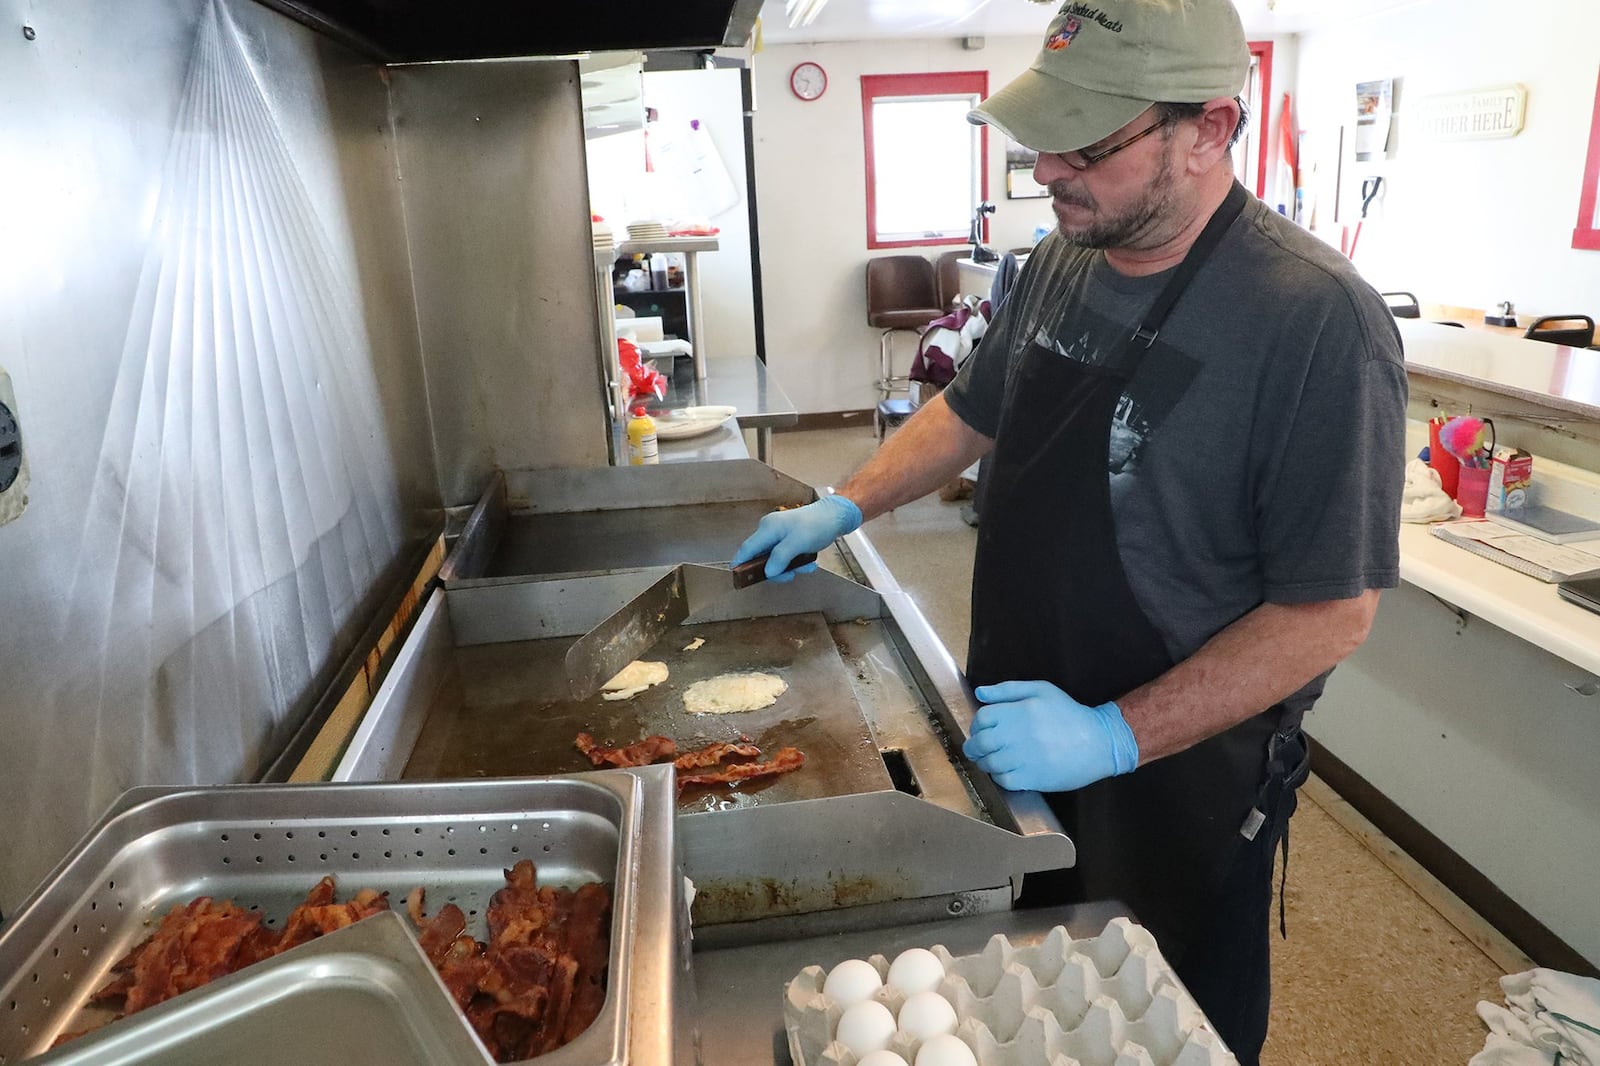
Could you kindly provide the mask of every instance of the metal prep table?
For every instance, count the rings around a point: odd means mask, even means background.
[[[756,437],[756,458],[763,462],[771,462],[771,440],[773,427],[792,426],[798,422],[798,412],[779,384],[768,372],[766,364],[756,357],[748,356],[719,356],[705,360],[705,375],[702,380],[675,366],[667,396],[663,403],[665,407],[728,405],[738,409],[734,419],[740,429],[754,429]]]

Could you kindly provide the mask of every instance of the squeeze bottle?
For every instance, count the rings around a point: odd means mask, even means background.
[[[647,412],[643,403],[633,407],[633,416],[627,424],[628,453],[630,465],[659,464],[659,455],[655,421]]]

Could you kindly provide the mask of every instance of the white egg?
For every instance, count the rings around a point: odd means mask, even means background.
[[[945,1034],[932,1037],[923,1043],[916,1057],[915,1066],[977,1066],[976,1057],[968,1045],[958,1037],[952,1034]]]
[[[857,1066],[907,1066],[905,1059],[895,1052],[887,1050],[880,1050],[868,1054],[857,1061]]]
[[[944,968],[938,957],[925,948],[910,948],[895,958],[888,971],[887,985],[900,990],[908,996],[937,989],[945,974]]]
[[[954,1007],[942,996],[935,992],[921,992],[909,997],[901,1007],[898,1018],[899,1031],[916,1039],[925,1040],[937,1035],[951,1033],[956,1029],[958,1021]]]
[[[886,1006],[874,1000],[867,1000],[857,1003],[846,1009],[839,1021],[835,1037],[859,1056],[887,1048],[896,1033],[895,1017]]]
[[[823,994],[844,1008],[871,998],[882,986],[882,980],[877,971],[870,963],[859,959],[849,959],[838,964],[828,973],[823,986]]]

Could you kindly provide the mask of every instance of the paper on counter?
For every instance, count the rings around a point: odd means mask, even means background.
[[[1571,544],[1553,544],[1484,519],[1467,519],[1442,524],[1452,533],[1481,542],[1521,559],[1563,574],[1575,574],[1600,569],[1600,555]]]

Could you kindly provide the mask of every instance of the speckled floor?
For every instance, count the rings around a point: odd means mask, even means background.
[[[1430,887],[1426,897],[1391,869],[1356,828],[1353,832],[1340,805],[1314,781],[1303,793],[1291,830],[1291,853],[1286,897],[1288,940],[1274,937],[1272,1026],[1262,1062],[1275,1066],[1344,1066],[1401,1063],[1463,1063],[1482,1047],[1484,1030],[1473,1010],[1479,999],[1502,1000],[1496,983],[1503,970],[1428,901],[1448,894]],[[909,591],[959,662],[963,660],[969,630],[968,599],[975,531],[960,520],[960,506],[931,496],[871,521],[867,533],[903,587]],[[778,468],[815,486],[837,484],[871,455],[877,445],[870,426],[775,434],[772,459]]]

